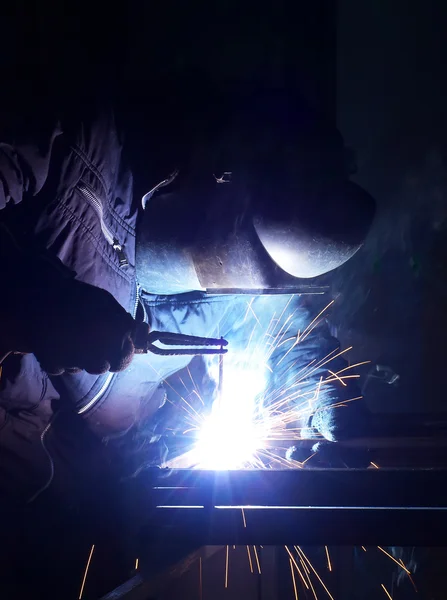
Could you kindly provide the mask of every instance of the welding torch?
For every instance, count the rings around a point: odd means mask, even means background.
[[[145,323],[138,323],[133,336],[133,340],[136,354],[145,354],[149,352],[160,355],[213,355],[215,354],[222,355],[226,353],[227,340],[220,338],[210,338],[177,333],[154,331],[149,331],[149,326]],[[157,341],[161,346],[156,344]]]

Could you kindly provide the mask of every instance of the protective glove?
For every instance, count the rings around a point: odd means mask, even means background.
[[[367,448],[354,448],[344,447],[339,443],[320,441],[311,447],[298,444],[289,448],[286,452],[286,459],[300,462],[308,468],[359,468],[366,469],[370,464],[371,459]]]
[[[92,374],[99,374],[109,371],[119,371],[125,369],[131,361],[134,353],[133,335],[136,323],[132,318],[110,294],[104,290],[78,281],[61,273],[43,261],[35,261],[33,274],[29,271],[20,283],[12,280],[0,303],[0,314],[1,350],[22,353],[34,353],[45,371],[55,376],[65,371],[73,373],[83,369]]]

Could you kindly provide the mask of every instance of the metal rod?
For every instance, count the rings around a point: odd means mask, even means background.
[[[326,507],[340,508],[351,507],[379,508],[384,507],[436,507],[440,508],[447,507],[447,469],[301,469],[277,471],[216,471],[182,470],[172,471],[160,469],[155,474],[143,476],[146,485],[152,487],[151,498],[153,506],[177,505],[204,506],[211,508],[221,505],[231,506]]]
[[[198,545],[308,545],[444,545],[447,538],[447,470],[422,469],[418,470],[381,469],[363,470],[324,469],[306,470],[297,469],[288,471],[180,471],[159,470],[152,477],[148,474],[144,481],[148,507],[142,532],[148,544],[166,543],[175,544],[194,543]],[[244,506],[245,524],[240,515]]]

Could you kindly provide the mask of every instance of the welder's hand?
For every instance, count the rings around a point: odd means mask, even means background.
[[[10,345],[15,352],[34,353],[45,371],[52,375],[60,374],[65,371],[73,373],[83,369],[92,374],[99,374],[109,371],[119,371],[125,369],[131,361],[134,353],[132,338],[135,326],[135,321],[108,292],[73,279],[67,279],[33,291],[21,310],[21,317],[15,327]]]

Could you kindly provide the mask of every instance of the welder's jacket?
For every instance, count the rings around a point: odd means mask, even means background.
[[[82,281],[109,291],[130,314],[135,314],[140,295],[151,329],[210,336],[217,334],[227,336],[233,346],[243,348],[251,332],[245,325],[248,297],[208,297],[201,293],[167,297],[155,297],[138,290],[135,269],[135,229],[141,199],[133,194],[133,183],[112,112],[95,111],[87,117],[40,123],[38,133],[29,126],[24,137],[7,136],[0,142],[0,218],[23,248],[38,248],[57,258]],[[85,373],[48,378],[33,355],[11,356],[4,362],[0,388],[0,494],[6,490],[21,499],[29,499],[51,481],[50,490],[75,489],[86,472],[93,473],[103,449],[96,439],[111,439],[132,427],[134,423],[157,409],[157,403],[147,406],[162,380],[188,364],[190,357],[162,357],[149,354],[136,356],[128,369],[122,373],[96,376]],[[317,329],[281,363],[284,373],[295,360],[297,369],[321,358],[337,345],[329,336],[323,344]],[[265,319],[273,312],[280,313],[285,300],[257,298],[252,307]],[[289,329],[304,331],[310,313],[303,309],[296,312]],[[326,370],[318,369],[311,376],[317,382]],[[334,402],[331,386],[324,402]],[[343,387],[344,398],[352,397],[352,391]],[[12,283],[2,280],[2,287]]]

